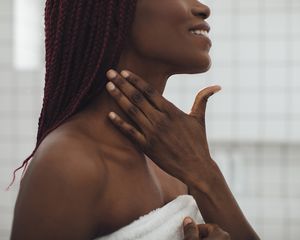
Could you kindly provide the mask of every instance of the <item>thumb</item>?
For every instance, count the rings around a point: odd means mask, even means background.
[[[199,92],[196,97],[194,103],[192,107],[191,113],[188,115],[193,116],[194,116],[200,119],[204,119],[206,108],[208,98],[217,92],[221,90],[221,87],[217,85],[213,86],[211,86],[204,89]]]
[[[186,217],[183,222],[184,232],[184,240],[192,240],[199,239],[199,231],[197,226],[191,217]]]

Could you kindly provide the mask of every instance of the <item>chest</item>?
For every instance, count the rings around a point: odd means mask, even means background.
[[[103,220],[99,229],[99,236],[107,235],[129,224],[133,221],[155,209],[160,208],[177,197],[178,195],[187,194],[187,192],[184,184],[166,173],[156,166],[150,163],[148,168],[144,170],[142,169],[136,172],[125,172],[114,170],[114,174],[116,177],[109,181],[109,186],[107,192],[106,202],[107,206],[105,207],[106,211],[103,215],[107,216]]]

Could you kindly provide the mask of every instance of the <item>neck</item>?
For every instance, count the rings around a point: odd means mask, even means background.
[[[112,111],[116,113],[124,120],[134,126],[134,123],[119,106],[115,100],[110,95],[105,88],[104,88],[88,107],[82,112],[82,114],[89,132],[95,141],[103,142],[103,138],[106,143],[115,146],[124,148],[124,146],[131,148],[136,146],[116,128],[108,118],[108,113]],[[147,82],[153,86],[156,90],[163,94],[167,80],[170,75],[165,71],[166,67],[162,65],[158,65],[157,61],[143,61],[132,55],[123,54],[117,67],[115,70],[120,73],[123,70],[129,70],[143,78]]]
[[[168,69],[168,65],[158,61],[155,59],[146,58],[148,59],[142,58],[139,54],[132,52],[128,52],[125,50],[121,56],[119,63],[116,69],[114,69],[120,73],[123,70],[129,70],[143,78],[147,82],[153,86],[156,90],[163,94],[165,87],[167,81],[170,75],[171,75]]]

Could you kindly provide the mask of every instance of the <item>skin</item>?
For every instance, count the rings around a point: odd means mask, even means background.
[[[257,235],[245,218],[215,161],[211,158],[207,142],[205,127],[205,111],[208,98],[221,88],[217,86],[209,87],[203,90],[198,93],[194,103],[190,114],[186,114],[168,101],[139,76],[129,71],[122,71],[120,76],[117,72],[110,70],[107,75],[111,81],[107,84],[107,88],[111,95],[127,114],[133,120],[135,124],[131,124],[123,120],[118,114],[111,112],[109,115],[112,121],[120,131],[121,131],[147,154],[159,167],[179,179],[187,185],[191,194],[195,199],[205,221],[219,224],[223,228],[231,235],[232,239],[259,239]]]
[[[191,175],[168,166],[159,166],[143,152],[142,148],[121,132],[107,117],[108,113],[112,111],[129,124],[138,128],[136,123],[124,111],[111,95],[104,89],[94,101],[82,111],[72,117],[65,123],[50,133],[40,145],[31,162],[22,180],[15,208],[11,239],[33,240],[38,239],[76,240],[91,239],[108,234],[130,223],[139,217],[146,214],[152,210],[163,206],[179,195],[187,194],[187,188],[191,187],[192,191],[197,192],[197,184],[189,179]],[[125,48],[116,69],[119,73],[122,69],[127,69],[142,77],[144,82],[151,83],[152,88],[156,90],[158,94],[162,94],[169,76],[180,73],[199,73],[207,71],[210,66],[210,59],[209,55],[210,43],[207,39],[195,37],[187,31],[190,27],[203,22],[209,16],[210,11],[208,7],[195,0],[138,0],[135,20]],[[218,88],[212,88],[209,92],[218,90]],[[187,141],[191,136],[185,136]],[[182,159],[188,156],[183,154]]]
[[[184,240],[199,240],[203,239],[210,240],[231,240],[231,238],[229,234],[221,229],[218,225],[214,224],[196,224],[193,219],[192,219],[188,217],[186,219],[185,217],[183,224]]]

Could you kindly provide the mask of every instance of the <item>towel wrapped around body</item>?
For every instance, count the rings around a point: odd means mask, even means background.
[[[203,223],[203,219],[196,203],[195,199],[190,195],[181,195],[176,198],[162,207],[155,209],[147,214],[140,217],[132,222],[128,225],[123,227],[112,233],[101,237],[94,240],[183,240],[184,237],[182,224],[185,217],[189,216],[193,218],[197,224]]]

